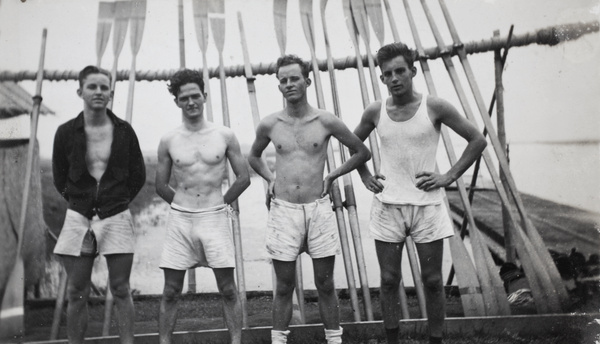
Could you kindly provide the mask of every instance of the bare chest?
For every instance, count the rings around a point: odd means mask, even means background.
[[[113,140],[113,125],[107,125],[97,128],[92,127],[88,128],[85,128],[86,138],[86,162],[88,167],[102,165],[107,166],[111,153],[111,148]]]
[[[174,165],[180,168],[184,168],[195,165],[213,166],[222,164],[226,158],[227,149],[227,145],[224,139],[219,135],[211,135],[203,136],[194,134],[188,137],[180,137],[171,141],[169,147],[169,152]]]
[[[280,122],[274,127],[271,135],[271,139],[278,154],[283,155],[295,152],[310,154],[316,154],[324,152],[330,136],[330,133],[317,121],[306,123],[292,123]]]

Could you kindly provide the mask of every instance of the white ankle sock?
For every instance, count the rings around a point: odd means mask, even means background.
[[[340,326],[338,330],[331,330],[325,329],[325,335],[327,342],[327,344],[341,344],[342,342],[342,338],[343,330]]]
[[[271,330],[271,336],[272,344],[286,344],[287,342],[287,337],[291,331],[287,330],[285,331]]]

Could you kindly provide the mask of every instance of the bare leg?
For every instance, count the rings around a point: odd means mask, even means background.
[[[241,306],[234,277],[234,268],[218,268],[213,270],[217,283],[219,291],[222,297],[225,321],[229,331],[232,344],[237,344],[241,343],[242,327],[242,315]]]
[[[442,269],[443,247],[443,240],[438,240],[430,243],[426,243],[416,244],[420,263],[426,301],[426,308],[428,316],[428,320],[430,336],[435,337],[442,337],[443,331],[443,325],[445,317],[445,295],[443,286]]]
[[[161,344],[166,344],[171,343],[171,338],[175,326],[177,314],[177,302],[181,294],[186,270],[176,270],[163,268],[165,281],[160,308],[159,321],[159,340]]]
[[[319,305],[320,315],[326,329],[331,330],[335,330],[339,329],[339,307],[334,283],[333,276],[335,261],[335,256],[329,256],[329,257],[313,259],[314,278],[319,297]]]
[[[282,331],[288,330],[287,329],[292,317],[292,300],[295,284],[296,262],[294,261],[289,262],[285,261],[273,260],[273,264],[277,280],[276,285],[276,291],[273,303],[273,308],[272,312],[273,316],[273,330]]]
[[[133,302],[130,290],[129,280],[133,261],[133,254],[112,254],[106,256],[108,270],[109,272],[110,287],[118,310],[117,317],[119,327],[120,339],[121,343],[126,344],[133,344],[134,340],[134,332],[135,314]]]
[[[61,256],[68,276],[67,295],[68,300],[67,313],[67,332],[69,343],[79,344],[83,343],[88,321],[88,312],[87,303],[89,296],[91,281],[91,274],[93,266],[94,257],[87,257]]]
[[[388,343],[393,344],[399,343],[398,332],[400,317],[400,310],[399,287],[402,276],[401,273],[401,264],[404,242],[396,243],[391,243],[375,240],[375,244],[380,270],[380,299],[383,321]]]

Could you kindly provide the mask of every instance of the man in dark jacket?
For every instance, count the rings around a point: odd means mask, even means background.
[[[56,132],[52,159],[54,183],[58,191],[69,202],[66,217],[54,253],[61,256],[68,276],[67,332],[70,343],[82,343],[87,325],[87,302],[91,284],[91,273],[95,257],[99,252],[106,257],[109,274],[110,288],[119,311],[118,318],[121,339],[121,343],[133,343],[134,309],[129,287],[129,278],[133,260],[134,238],[133,222],[128,206],[145,183],[145,167],[136,134],[128,123],[116,117],[107,107],[112,97],[110,73],[93,66],[87,66],[79,74],[79,88],[76,93],[83,99],[84,109],[77,117],[61,125]]]

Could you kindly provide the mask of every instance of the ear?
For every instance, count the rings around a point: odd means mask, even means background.
[[[412,68],[411,66],[412,75],[413,77],[417,75],[417,69],[414,65]]]
[[[76,92],[79,97],[81,98],[82,96],[82,92],[81,88],[78,88]]]
[[[384,83],[384,79],[383,75],[380,75],[379,77],[382,83]]]
[[[305,82],[306,82],[307,87],[311,85],[312,84],[312,80],[310,78],[306,78]]]

